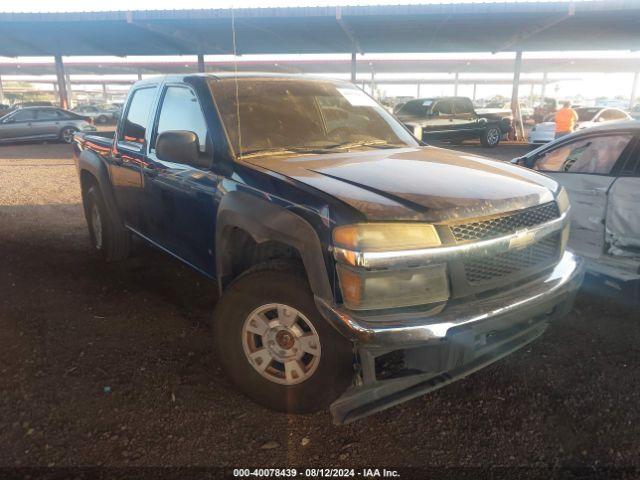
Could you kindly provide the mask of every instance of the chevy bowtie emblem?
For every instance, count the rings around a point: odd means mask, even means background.
[[[514,237],[510,239],[509,244],[509,249],[519,249],[527,247],[535,241],[535,236],[536,236],[534,232],[522,230],[515,233]]]

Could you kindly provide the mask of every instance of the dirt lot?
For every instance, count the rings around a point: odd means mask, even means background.
[[[96,465],[337,466],[586,466],[591,467],[640,465],[640,320],[638,313],[607,300],[583,295],[569,317],[551,327],[542,339],[501,362],[451,386],[347,426],[334,427],[327,411],[307,416],[287,416],[262,409],[235,391],[223,376],[211,351],[212,337],[208,324],[216,299],[215,286],[172,259],[140,244],[134,258],[122,264],[104,266],[91,258],[75,170],[66,145],[0,146],[0,466]]]

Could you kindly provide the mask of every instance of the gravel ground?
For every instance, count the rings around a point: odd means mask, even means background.
[[[0,146],[0,466],[187,466],[368,466],[565,467],[640,466],[640,369],[640,331],[637,311],[593,295],[581,295],[573,312],[527,348],[458,383],[346,426],[333,426],[328,411],[306,416],[290,416],[265,410],[236,392],[222,373],[211,350],[212,338],[208,324],[216,299],[215,286],[172,259],[138,243],[133,259],[118,265],[102,265],[91,258],[79,194],[78,184],[68,145]],[[511,158],[517,150],[506,145],[490,152]],[[466,151],[480,151],[471,145]]]

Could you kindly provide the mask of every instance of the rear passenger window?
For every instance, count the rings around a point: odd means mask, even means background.
[[[57,110],[51,109],[39,109],[37,115],[37,119],[40,120],[59,120],[60,118]]]
[[[631,134],[616,135],[585,138],[559,147],[546,153],[537,159],[533,169],[542,171],[601,174],[609,174],[620,156],[632,138]]]
[[[454,99],[454,109],[456,114],[469,114],[474,113],[473,103],[468,99],[464,98],[460,98],[458,99]]]
[[[205,120],[198,100],[192,90],[186,87],[169,86],[166,90],[162,103],[157,130],[157,135],[167,131],[178,130],[185,130],[193,132],[198,136],[200,151],[205,152],[206,148],[207,128]]]
[[[149,113],[155,96],[156,88],[145,88],[134,91],[122,129],[122,140],[133,143],[142,144],[144,143],[146,131],[148,124]]]

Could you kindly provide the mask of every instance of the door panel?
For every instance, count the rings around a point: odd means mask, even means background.
[[[621,177],[616,180],[610,190],[606,214],[606,238],[609,249],[608,254],[635,257],[640,259],[640,177]]]
[[[151,212],[149,229],[151,237],[162,246],[190,264],[210,275],[215,275],[214,249],[215,245],[215,224],[218,201],[217,194],[218,177],[209,170],[157,158],[153,144],[143,174],[147,210]],[[166,131],[183,130],[194,132],[198,138],[201,158],[210,160],[212,151],[209,147],[207,127],[201,107],[195,94],[190,88],[182,84],[167,85],[160,101],[160,111],[152,139],[154,144],[158,135]]]
[[[143,207],[143,192],[142,167],[146,165],[147,128],[150,122],[150,117],[157,90],[155,87],[147,87],[138,89],[131,93],[125,121],[117,133],[117,140],[114,151],[112,154],[110,168],[112,183],[116,200],[124,217],[125,224],[144,235],[148,235],[148,216]]]
[[[188,166],[149,158],[147,167],[143,169],[145,194],[145,204],[150,205],[149,230],[151,238],[159,244],[185,261],[211,275],[215,274],[214,252],[215,240],[215,225],[218,200],[216,196],[218,179],[215,174]]]
[[[567,189],[571,205],[570,217],[571,221],[569,244],[569,248],[581,255],[594,258],[601,256],[604,251],[605,237],[605,219],[607,207],[607,193],[614,180],[614,177],[599,175],[545,172],[556,180]]]
[[[431,110],[431,114],[427,119],[423,128],[423,135],[426,140],[435,139],[440,139],[448,137],[454,129],[454,118],[452,102],[449,100],[438,100]]]
[[[633,148],[632,134],[627,132],[615,133],[610,134],[588,135],[552,148],[539,155],[535,160],[534,169],[540,170],[554,178],[567,190],[571,205],[571,229],[569,243],[569,248],[586,257],[597,258],[605,254],[605,220],[607,212],[607,204],[609,191],[616,177],[614,169],[621,159],[625,159]]]

